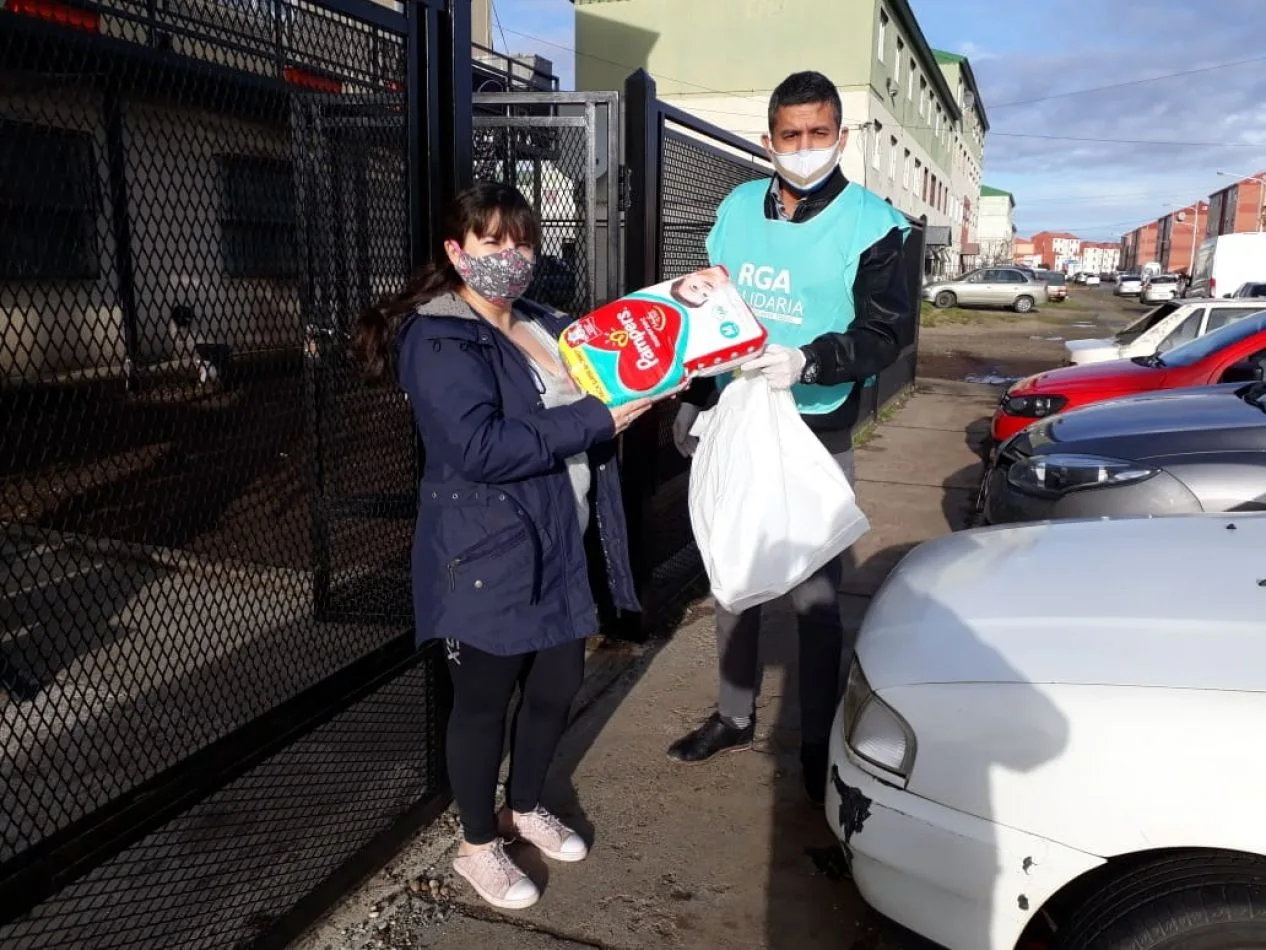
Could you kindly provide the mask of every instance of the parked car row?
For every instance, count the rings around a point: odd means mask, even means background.
[[[1250,753],[1266,726],[1266,300],[1189,298],[1164,301],[1110,339],[1069,342],[1069,365],[1027,377],[1007,389],[992,419],[992,441],[977,508],[986,526],[930,541],[907,554],[873,599],[860,630],[832,741],[827,811],[863,898],[882,913],[950,950],[1235,950],[1266,947],[1266,839],[1258,803],[1266,766]]]

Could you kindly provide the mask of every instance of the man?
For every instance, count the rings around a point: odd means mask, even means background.
[[[769,133],[763,143],[776,169],[775,178],[741,184],[722,203],[706,243],[712,264],[724,266],[770,334],[767,350],[742,368],[761,372],[773,388],[791,389],[803,418],[853,479],[851,431],[858,418],[861,393],[866,381],[893,363],[910,340],[908,304],[902,253],[909,222],[885,201],[842,175],[838,160],[847,141],[839,95],[830,80],[816,71],[792,74],[772,92],[768,113]],[[809,798],[820,803],[825,795],[829,735],[839,695],[844,636],[837,598],[844,562],[836,560],[789,594],[798,616],[803,778]],[[734,615],[717,608],[717,634],[720,687],[717,708],[705,723],[670,746],[669,755],[682,762],[699,763],[721,752],[749,747],[754,734],[758,663],[759,610]],[[681,454],[692,455],[697,441],[688,434],[699,413],[726,380],[700,379],[685,393],[672,433]]]

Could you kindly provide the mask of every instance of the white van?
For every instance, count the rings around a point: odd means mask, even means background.
[[[1229,296],[1245,282],[1266,280],[1266,233],[1255,233],[1223,234],[1206,239],[1198,249],[1188,296],[1210,297]]]
[[[1065,366],[1149,356],[1166,351],[1228,324],[1266,309],[1266,300],[1255,302],[1248,299],[1218,300],[1193,300],[1189,298],[1170,300],[1151,310],[1110,338],[1069,340],[1065,344],[1067,355]]]

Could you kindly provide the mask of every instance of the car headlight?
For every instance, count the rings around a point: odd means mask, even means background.
[[[1132,461],[1085,455],[1065,454],[1031,456],[1012,465],[1007,476],[1008,482],[1016,488],[1038,493],[1060,495],[1074,491],[1104,486],[1119,485],[1144,480],[1156,474],[1158,469]]]
[[[1068,398],[1060,395],[1008,395],[1004,399],[1002,405],[1004,412],[1013,416],[1033,418],[1040,418],[1058,413],[1068,402]]]
[[[850,750],[859,758],[879,769],[903,780],[908,780],[914,763],[916,747],[914,734],[907,722],[894,710],[873,692],[856,658],[854,658],[849,671],[842,721],[843,739]]]

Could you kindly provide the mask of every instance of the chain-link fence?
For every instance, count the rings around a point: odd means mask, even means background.
[[[399,285],[423,246],[410,206],[419,194],[429,145],[406,90],[464,81],[419,77],[421,31],[440,29],[442,4],[420,4],[418,11],[358,0],[111,0],[92,4],[10,2],[0,11],[0,941],[6,947],[244,947],[274,931],[308,895],[418,804],[442,794],[441,715],[431,658],[411,662],[408,566],[416,466],[415,438],[403,397],[395,389],[366,387],[345,355],[349,319],[381,293]]]
[[[618,295],[618,243],[615,230],[608,227],[608,208],[617,204],[615,175],[607,172],[618,165],[618,123],[612,120],[618,112],[618,98],[614,93],[514,92],[475,95],[473,180],[503,182],[515,185],[535,208],[542,230],[534,282],[527,296],[570,314],[581,315]]]

